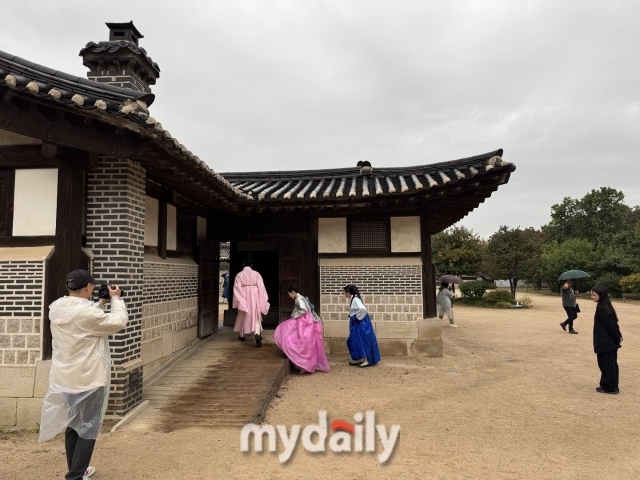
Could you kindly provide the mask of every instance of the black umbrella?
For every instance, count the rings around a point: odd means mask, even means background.
[[[464,282],[463,281],[460,277],[452,275],[445,275],[443,276],[442,276],[435,281],[440,282],[444,282],[450,284],[461,284]]]
[[[583,278],[589,278],[590,276],[589,274],[583,271],[579,270],[570,270],[561,274],[558,278],[558,282],[567,280]]]

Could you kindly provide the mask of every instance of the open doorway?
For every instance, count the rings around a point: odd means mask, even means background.
[[[260,273],[263,279],[269,299],[270,307],[269,313],[263,317],[263,329],[275,329],[279,322],[280,304],[279,284],[280,276],[280,244],[276,242],[247,242],[232,243],[229,252],[228,262],[229,284],[229,309],[224,314],[224,326],[234,326],[237,312],[231,308],[233,300],[233,286],[235,277],[243,268],[242,262],[243,257],[250,252],[254,260],[253,269]]]

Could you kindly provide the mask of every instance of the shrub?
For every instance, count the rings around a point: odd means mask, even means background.
[[[495,309],[496,308],[511,308],[513,307],[512,303],[503,301],[499,301],[493,305]]]
[[[495,289],[495,285],[493,283],[481,281],[472,281],[463,283],[459,288],[463,296],[468,298],[481,299],[484,297],[485,293],[488,289]]]
[[[605,273],[597,278],[597,284],[605,287],[610,296],[615,297],[621,297],[622,291],[620,284],[621,277],[619,275],[612,273]]]
[[[487,293],[484,297],[485,302],[491,305],[496,305],[497,303],[504,302],[511,304],[513,304],[514,298],[509,291],[501,290],[495,290]]]
[[[631,275],[626,276],[620,279],[620,286],[622,287],[622,291],[628,293],[640,293],[640,273],[636,273]]]
[[[531,297],[527,295],[523,295],[525,296],[520,297],[519,301],[523,308],[531,308],[533,305],[533,301]]]

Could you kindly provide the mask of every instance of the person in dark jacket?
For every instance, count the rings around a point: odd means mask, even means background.
[[[594,319],[594,328],[593,335],[594,351],[597,356],[598,365],[601,372],[600,386],[596,390],[600,393],[619,394],[619,370],[617,362],[617,351],[621,346],[620,344],[623,339],[618,324],[618,318],[605,288],[601,286],[595,286],[591,291],[591,299],[597,303],[596,311]]]
[[[564,322],[560,323],[561,328],[566,331],[566,327],[568,326],[570,335],[579,333],[573,329],[573,321],[577,318],[576,296],[574,295],[579,292],[572,289],[572,280],[567,280],[562,287],[561,293],[562,295],[562,305],[566,312],[568,317]]]

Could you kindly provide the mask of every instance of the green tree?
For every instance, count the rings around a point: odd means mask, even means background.
[[[551,222],[542,228],[550,240],[555,240],[560,244],[572,238],[582,238],[588,240],[597,247],[601,245],[609,245],[615,235],[628,227],[630,219],[634,218],[633,212],[624,202],[624,193],[609,187],[603,187],[598,190],[593,190],[578,201],[567,196],[561,204],[552,205]]]
[[[483,243],[479,236],[463,226],[459,226],[444,231],[432,236],[432,260],[439,276],[448,274],[455,275],[475,275],[479,272],[483,253]]]
[[[482,269],[495,279],[509,279],[511,292],[515,297],[518,281],[522,279],[539,282],[542,276],[542,267],[540,259],[544,236],[540,231],[530,228],[523,230],[519,228],[511,229],[503,225],[488,241]]]
[[[595,278],[598,269],[597,267],[600,257],[596,249],[592,243],[585,239],[578,238],[574,238],[562,243],[554,241],[543,246],[541,258],[542,274],[554,291],[558,291],[558,284],[557,279],[563,272],[568,270],[577,269],[585,271]]]

